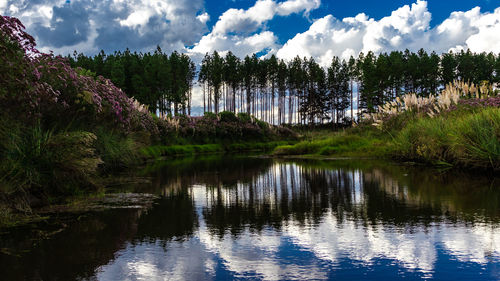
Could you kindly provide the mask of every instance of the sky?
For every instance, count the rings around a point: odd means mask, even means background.
[[[408,49],[415,51],[421,48],[439,53],[467,49],[477,52],[500,52],[500,2],[493,0],[427,0],[399,1],[377,0],[226,0],[215,1],[205,0],[0,0],[0,14],[18,17],[25,25],[28,32],[36,38],[39,47],[42,51],[65,55],[76,51],[91,55],[103,50],[107,53],[128,48],[134,51],[155,51],[157,44],[166,52],[177,51],[189,54],[198,63],[206,52],[218,51],[224,53],[230,50],[240,57],[255,53],[264,56],[274,54],[283,59],[291,59],[297,55],[314,57],[321,65],[328,65],[333,55],[346,59],[362,52],[372,51],[376,53]]]

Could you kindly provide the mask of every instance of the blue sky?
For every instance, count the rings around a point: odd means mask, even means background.
[[[275,32],[281,43],[285,43],[289,39],[299,32],[303,32],[307,30],[310,25],[310,19],[320,18],[326,15],[331,14],[337,18],[353,17],[360,13],[364,13],[375,19],[379,19],[388,15],[393,11],[404,5],[410,5],[417,1],[404,0],[406,1],[380,0],[323,0],[319,8],[311,12],[308,18],[301,15],[294,14],[287,17],[278,17],[269,22],[269,28]],[[500,6],[500,4],[493,0],[427,0],[428,8],[432,15],[431,26],[435,26],[449,17],[452,12],[457,11],[467,11],[477,6],[479,6],[483,12],[487,11],[492,12]],[[211,19],[208,23],[211,25],[215,24],[219,16],[225,11],[231,8],[243,9],[247,9],[255,4],[255,1],[243,0],[223,0],[219,1],[205,1],[206,11],[211,15]]]
[[[0,0],[0,14],[18,17],[26,25],[28,32],[34,35],[42,51],[65,55],[76,51],[94,55],[102,49],[108,52],[129,48],[134,51],[150,52],[160,45],[166,52],[177,51],[188,53],[196,61],[200,61],[204,54],[215,50],[224,53],[230,50],[239,56],[255,53],[262,55],[276,54],[280,58],[289,59],[297,55],[313,57],[325,66],[335,56],[346,58],[357,55],[361,52],[373,51],[377,53],[408,49],[415,51],[421,48],[438,53],[468,49],[477,52],[500,52],[500,2],[491,0],[431,0],[379,1],[357,0],[340,1],[332,0],[223,0],[219,1],[189,0],[104,0],[97,1],[78,0]]]

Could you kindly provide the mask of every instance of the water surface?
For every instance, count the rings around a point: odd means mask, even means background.
[[[385,162],[350,160],[326,161],[290,161],[244,157],[212,156],[156,162],[139,173],[140,179],[150,179],[149,183],[133,184],[119,187],[127,191],[146,192],[162,196],[150,210],[132,209],[112,210],[87,214],[56,235],[32,245],[13,234],[2,236],[1,247],[5,249],[19,248],[28,250],[0,254],[1,280],[228,280],[232,279],[299,280],[397,280],[402,279],[473,280],[500,280],[500,191],[498,179],[455,172],[443,172],[422,167],[409,167]]]

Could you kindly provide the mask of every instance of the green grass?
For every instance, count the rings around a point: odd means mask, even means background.
[[[466,167],[488,168],[496,170],[500,169],[500,108],[486,108],[474,112],[466,111],[452,113],[443,115],[436,118],[422,118],[416,119],[401,130],[393,142],[392,153],[394,157],[433,163],[446,163],[455,164]]]
[[[385,154],[387,138],[379,134],[375,134],[370,130],[360,134],[357,130],[351,129],[346,131],[336,132],[321,131],[308,133],[303,137],[307,139],[293,145],[284,145],[276,147],[273,152],[273,155],[319,155],[323,156],[370,157],[379,156]]]
[[[102,163],[101,159],[95,154],[94,143],[97,137],[88,131],[56,132],[49,130],[45,130],[39,125],[28,127],[5,126],[5,124],[0,124],[0,155],[3,159],[0,163],[0,191],[7,194],[31,192],[44,194],[53,193],[65,194],[77,192],[80,188],[95,187],[93,179],[97,172],[98,165]]]
[[[350,157],[372,157],[393,158],[401,160],[408,160],[439,165],[456,166],[500,170],[500,108],[485,108],[473,110],[458,110],[444,113],[434,118],[412,114],[402,114],[394,118],[380,130],[370,126],[361,126],[338,132],[323,130],[305,132],[302,141],[292,145],[282,145],[274,148],[273,155],[298,155],[321,156]]]
[[[466,116],[453,123],[452,132],[454,143],[452,146],[453,155],[460,163],[478,166],[489,166],[495,169],[500,169],[500,108],[490,108],[474,114]]]
[[[280,145],[291,143],[286,141],[278,141],[276,142],[260,142],[252,143],[248,142],[240,143],[214,144],[190,145],[179,145],[157,146],[151,146],[141,149],[142,154],[146,157],[151,158],[157,158],[163,156],[174,156],[187,155],[208,154],[214,153],[235,152],[264,151],[271,150]]]

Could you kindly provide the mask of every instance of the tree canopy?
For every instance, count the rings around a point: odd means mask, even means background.
[[[151,111],[156,112],[176,114],[190,114],[191,110],[193,85],[196,77],[202,89],[203,111],[217,113],[223,110],[236,113],[244,111],[272,124],[293,123],[304,124],[330,122],[337,124],[351,122],[356,113],[372,112],[384,103],[409,92],[424,96],[435,93],[454,80],[461,80],[479,85],[485,81],[495,84],[500,82],[500,56],[490,53],[474,53],[467,51],[439,55],[434,52],[428,53],[422,49],[415,53],[408,50],[377,54],[369,52],[346,61],[334,56],[326,69],[322,67],[312,58],[296,57],[290,61],[279,60],[275,55],[259,59],[256,54],[240,59],[231,52],[222,55],[217,52],[207,53],[198,69],[188,55],[174,52],[167,56],[159,47],[153,54],[132,53],[128,50],[107,55],[102,52],[92,57],[75,53],[70,59],[73,66],[78,66],[109,78],[129,95],[148,105]]]

